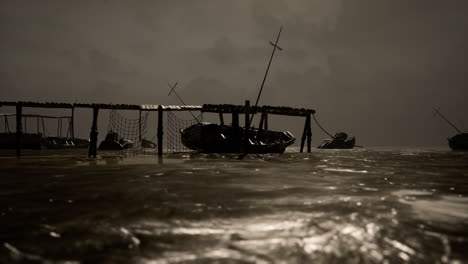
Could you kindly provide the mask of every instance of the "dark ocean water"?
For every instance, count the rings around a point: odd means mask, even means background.
[[[31,153],[23,158],[0,157],[0,263],[251,263],[468,263],[468,154],[446,150],[398,149],[356,149],[352,150],[316,150],[312,153],[292,153],[265,155],[249,155],[243,160],[237,160],[235,155],[173,154],[160,159],[154,156],[118,157],[104,153],[96,160],[86,158],[83,153],[53,152]]]

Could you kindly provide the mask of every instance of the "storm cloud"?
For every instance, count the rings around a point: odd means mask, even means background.
[[[267,41],[274,40],[280,26],[284,26],[279,44],[284,50],[276,53],[260,104],[313,108],[325,127],[332,131],[344,130],[357,136],[358,144],[368,146],[442,146],[453,131],[431,113],[431,106],[438,106],[462,128],[467,126],[468,99],[468,37],[466,33],[468,3],[464,1],[412,0],[362,0],[352,1],[330,0],[249,0],[239,1],[209,0],[187,1],[178,0],[154,1],[1,1],[0,6],[0,100],[66,101],[127,103],[178,104],[177,98],[167,96],[169,82],[179,82],[179,92],[187,104],[216,103],[243,104],[245,99],[255,100],[272,48]],[[298,119],[282,119],[274,128],[289,129],[299,137],[303,123]],[[314,126],[314,145],[325,136]]]

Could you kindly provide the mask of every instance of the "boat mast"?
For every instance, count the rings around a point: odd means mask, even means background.
[[[464,133],[461,131],[451,122],[439,111],[440,107],[436,109],[436,108],[433,107],[433,110],[438,114],[449,124],[457,131],[460,133]]]
[[[273,47],[273,49],[268,65],[263,79],[259,93],[256,100],[254,109],[256,109],[266,80],[268,74],[276,49],[279,49],[280,51],[284,50],[279,46],[278,47],[278,43],[282,29],[282,26],[281,26],[275,43],[272,43],[270,40],[269,42]],[[253,119],[255,113],[253,113],[250,119],[250,122],[248,123],[251,123]]]
[[[175,90],[175,89],[178,84],[178,82],[177,82],[173,85],[172,85],[168,83],[168,85],[171,89],[171,90],[168,95],[169,97],[173,91],[174,93],[184,106],[187,106],[180,96],[179,95]],[[192,113],[193,112],[189,110],[190,113],[195,120],[199,123],[200,123],[200,122],[196,116]]]

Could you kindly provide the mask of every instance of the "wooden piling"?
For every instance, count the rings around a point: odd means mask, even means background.
[[[308,127],[310,126],[310,118],[309,114],[306,118],[304,126],[303,133],[301,138],[301,142],[300,151],[302,153],[304,149],[304,146],[308,131]]]
[[[247,100],[245,102],[245,118],[244,137],[244,143],[243,141],[244,149],[244,153],[247,154],[248,152],[249,140],[250,122],[250,102],[251,101]]]
[[[158,110],[158,127],[157,131],[158,147],[158,156],[162,156],[163,152],[163,110],[161,105],[159,105]]]
[[[222,112],[219,112],[219,117],[221,126],[222,125],[224,125],[224,121],[223,114]]]
[[[22,104],[19,102],[16,106],[16,153],[17,157],[20,157],[21,155],[21,146],[22,130]]]
[[[75,108],[73,106],[71,109],[71,113],[70,128],[70,132],[71,136],[70,134],[71,138],[75,139],[73,138],[75,138],[74,127],[74,112]]]
[[[264,115],[264,127],[262,127],[266,130],[268,130],[268,113],[264,113],[265,117]]]
[[[259,127],[257,133],[257,138],[258,138],[262,135],[263,129],[264,131],[265,120],[267,113],[264,113],[264,111],[261,115],[260,121],[259,123]]]
[[[141,143],[142,137],[142,112],[143,111],[139,110],[139,139]]]
[[[233,111],[232,114],[232,124],[234,135],[234,139],[236,143],[235,145],[237,146],[237,151],[241,150],[240,149],[241,144],[239,126],[239,112],[237,111]]]
[[[311,120],[311,116],[309,113],[307,116],[307,121],[308,125],[307,130],[307,152],[310,153],[311,151],[311,143],[312,137]]]
[[[97,155],[97,146],[98,134],[97,123],[99,108],[96,106],[94,106],[93,109],[93,120],[90,135],[90,139],[88,155],[90,157],[96,157]]]

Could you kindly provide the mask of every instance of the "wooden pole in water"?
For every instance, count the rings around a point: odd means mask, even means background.
[[[240,146],[241,142],[240,143],[239,125],[239,115],[238,111],[234,110],[232,113],[232,125],[234,133],[234,139],[236,143],[235,145],[237,146],[237,150],[240,150]]]
[[[263,112],[261,115],[260,121],[259,123],[258,134],[260,134],[263,129],[265,118],[265,114],[267,114]]]
[[[306,117],[305,123],[304,126],[303,133],[301,138],[301,142],[300,151],[302,153],[304,149],[304,146],[307,134],[308,126],[308,121],[311,121]]]
[[[244,153],[247,154],[248,152],[249,140],[250,122],[250,102],[251,101],[247,100],[245,102],[245,118],[244,137],[244,143],[243,141],[244,147]]]
[[[224,121],[223,114],[222,112],[219,112],[220,124],[223,125],[224,125]]]
[[[42,129],[43,133],[43,137],[46,137],[45,128],[44,118],[42,117],[41,116]]]
[[[16,105],[16,153],[17,157],[20,157],[21,155],[21,147],[22,127],[22,103],[20,102],[19,101]]]
[[[93,109],[93,120],[90,135],[90,139],[88,156],[91,157],[96,157],[97,153],[97,146],[98,134],[97,123],[99,108],[96,106],[94,106]]]
[[[163,152],[163,110],[161,105],[159,105],[158,110],[158,127],[157,131],[158,147],[158,156],[162,156]]]
[[[142,117],[141,115],[142,113],[140,108],[139,113],[139,139],[141,143],[142,135],[142,123],[141,125]]]
[[[74,129],[74,112],[75,108],[73,107],[72,106],[71,113],[70,129],[71,138],[73,139],[75,138]]]
[[[311,143],[312,137],[311,120],[311,116],[309,113],[307,116],[307,152],[310,153],[311,151]]]

